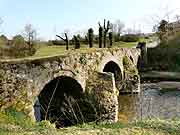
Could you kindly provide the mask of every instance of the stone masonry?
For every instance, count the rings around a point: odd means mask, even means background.
[[[123,91],[132,92],[139,92],[140,79],[138,73],[137,69],[137,65],[138,59],[140,55],[140,50],[133,48],[129,49],[125,48],[114,48],[110,49],[91,49],[84,53],[77,51],[70,51],[69,54],[56,56],[37,59],[31,59],[7,60],[0,60],[0,107],[1,111],[2,111],[10,107],[15,107],[18,111],[22,111],[26,114],[34,119],[34,111],[33,106],[37,97],[48,82],[60,76],[66,76],[70,77],[74,79],[82,86],[83,92],[94,96],[96,100],[93,101],[101,107],[100,111],[102,111],[100,117],[104,120],[113,121],[113,122],[117,121],[118,104],[117,99],[118,93]],[[122,89],[117,89],[115,85],[115,81],[112,73],[103,73],[104,66],[110,61],[111,61],[117,64],[121,72],[122,80]]]

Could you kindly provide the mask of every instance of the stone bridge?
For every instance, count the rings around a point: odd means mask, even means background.
[[[117,98],[119,93],[124,92],[139,92],[140,80],[137,68],[138,59],[141,53],[139,49],[115,48],[110,49],[91,49],[83,53],[79,51],[71,51],[64,55],[35,59],[4,60],[0,60],[0,105],[1,111],[11,107],[23,112],[37,121],[44,120],[49,120],[52,122],[56,122],[56,125],[65,126],[69,124],[74,124],[79,122],[99,120],[102,121],[114,122],[118,120],[118,103]]]

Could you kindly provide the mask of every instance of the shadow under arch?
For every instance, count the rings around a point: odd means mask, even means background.
[[[115,81],[116,87],[118,90],[121,90],[122,84],[122,72],[118,64],[113,61],[110,61],[107,63],[106,64],[104,67],[103,72],[109,72],[114,74]]]
[[[83,121],[84,121],[83,110],[79,109],[82,107],[82,100],[84,96],[83,92],[83,88],[81,86],[78,82],[78,81],[70,77],[66,76],[61,76],[52,80],[48,83],[45,86],[39,95],[34,106],[35,117],[37,121],[47,120],[51,122],[51,123],[55,123],[57,128],[61,127],[65,127],[69,126],[74,125]]]
[[[138,71],[141,71],[142,67],[142,63],[141,56],[139,56],[138,59],[137,63],[137,67]]]

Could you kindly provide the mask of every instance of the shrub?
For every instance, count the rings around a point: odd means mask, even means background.
[[[124,42],[138,42],[140,38],[138,35],[132,34],[128,34],[121,36],[120,40]]]
[[[24,113],[20,112],[19,112],[13,108],[12,107],[7,109],[3,112],[0,112],[0,118],[1,118],[0,122],[3,122],[5,125],[5,123],[18,125],[25,128],[28,127],[32,127],[35,123],[29,118],[31,117],[26,116]]]
[[[14,36],[10,44],[7,47],[6,45],[0,48],[0,57],[3,58],[17,58],[29,56],[33,55],[36,51],[37,50],[33,47],[34,48],[29,48],[29,47],[24,39],[21,35],[17,35],[15,36]]]
[[[20,35],[15,35],[17,36],[14,36],[12,41],[13,45],[13,47],[15,47],[17,49],[23,48],[27,48],[26,45],[24,38]]]
[[[7,37],[5,35],[1,35],[0,38],[0,45],[6,45],[8,41]]]

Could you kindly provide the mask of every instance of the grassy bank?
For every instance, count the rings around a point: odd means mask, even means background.
[[[13,110],[11,110],[5,113],[0,112],[0,134],[3,135],[51,135],[49,134],[58,135],[105,135],[103,134],[111,135],[179,135],[180,131],[180,121],[176,120],[171,121],[159,120],[158,119],[154,120],[149,120],[136,122],[129,124],[123,124],[119,122],[114,124],[102,124],[92,123],[80,125],[75,126],[61,129],[55,129],[54,125],[47,122],[36,123],[31,121],[31,120],[21,113]]]

